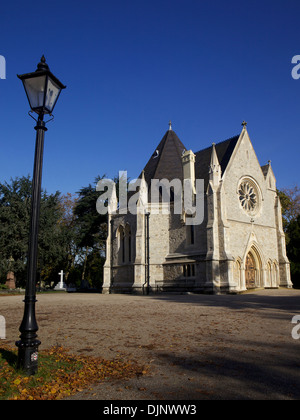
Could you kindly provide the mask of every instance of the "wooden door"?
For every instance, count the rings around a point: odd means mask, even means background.
[[[246,279],[246,288],[248,289],[252,289],[256,287],[256,281],[255,283],[256,273],[256,267],[254,257],[249,253],[246,259],[245,275]]]

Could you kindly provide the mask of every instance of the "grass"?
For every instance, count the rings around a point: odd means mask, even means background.
[[[147,369],[131,362],[125,362],[119,359],[108,361],[103,359],[87,356],[70,355],[66,350],[61,347],[54,347],[48,350],[39,352],[39,366],[38,373],[33,376],[27,376],[20,371],[16,371],[17,355],[16,350],[4,345],[0,345],[0,400],[55,400],[67,397],[81,391],[96,382],[113,379],[127,379],[136,375],[143,375],[147,373]]]

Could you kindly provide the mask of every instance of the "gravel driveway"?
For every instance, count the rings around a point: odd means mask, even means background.
[[[52,293],[38,295],[37,310],[38,336],[42,343],[40,350],[58,344],[80,354],[89,354],[109,359],[120,357],[127,360],[135,360],[150,367],[149,375],[123,382],[102,383],[76,395],[71,399],[144,400],[160,400],[243,399],[300,399],[300,340],[292,339],[292,317],[300,314],[300,290],[281,290],[265,290],[239,295],[161,295],[143,296],[66,293]],[[0,296],[0,314],[6,318],[6,343],[13,344],[19,337],[18,329],[23,315],[23,296]]]

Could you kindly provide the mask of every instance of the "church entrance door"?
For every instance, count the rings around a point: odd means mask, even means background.
[[[245,273],[246,281],[246,288],[248,289],[252,289],[256,287],[256,266],[254,258],[252,254],[250,252],[247,256],[246,261]]]

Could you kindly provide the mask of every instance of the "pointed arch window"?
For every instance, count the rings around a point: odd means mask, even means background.
[[[125,235],[123,226],[120,226],[118,230],[118,240],[119,258],[119,263],[124,263],[125,261]]]
[[[119,264],[124,264],[131,263],[133,259],[132,254],[132,235],[131,228],[129,224],[126,224],[125,228],[121,225],[119,226],[118,233],[118,258]]]
[[[195,243],[195,225],[193,224],[189,225],[186,225],[186,244],[187,246],[194,245]]]
[[[132,258],[132,241],[131,228],[129,224],[126,224],[125,231],[125,261],[123,262],[131,262]]]

